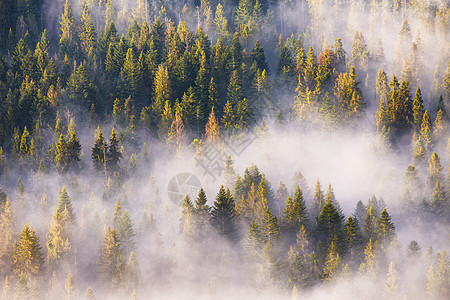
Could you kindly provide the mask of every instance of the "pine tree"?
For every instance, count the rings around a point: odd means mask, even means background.
[[[125,210],[120,218],[117,228],[117,229],[116,233],[123,251],[124,256],[125,256],[129,255],[127,254],[133,252],[135,247],[135,243],[134,239],[135,233],[133,227],[133,223],[131,218],[127,210],[125,208]]]
[[[294,194],[293,200],[289,197],[286,203],[284,213],[285,222],[284,226],[286,226],[288,230],[292,230],[296,233],[302,225],[303,226],[308,229],[309,227],[308,214],[305,202],[303,198],[303,194],[298,185]]]
[[[196,235],[201,237],[206,235],[209,225],[211,210],[211,209],[207,204],[207,200],[206,195],[202,187],[200,190],[196,199],[195,202],[194,210],[196,226]]]
[[[105,234],[102,247],[99,254],[99,258],[97,263],[99,267],[99,271],[105,276],[105,279],[111,281],[113,287],[120,286],[125,272],[125,265],[124,260],[122,254],[122,249],[119,243],[115,230],[108,227]]]
[[[55,161],[57,169],[61,172],[63,172],[67,171],[68,163],[68,158],[67,151],[68,153],[67,144],[63,135],[64,134],[61,134],[55,148]]]
[[[5,204],[4,204],[2,212],[0,214],[0,235],[2,238],[0,241],[0,270],[6,274],[6,270],[9,266],[11,261],[11,257],[13,241],[13,237],[17,234],[16,219],[10,203],[9,198],[6,198]]]
[[[323,272],[323,278],[326,280],[331,280],[335,279],[342,266],[341,265],[341,261],[336,245],[332,241],[329,247],[328,252],[325,263],[325,266]]]
[[[205,139],[207,142],[211,142],[213,143],[217,141],[219,137],[220,133],[220,127],[217,119],[214,112],[214,108],[213,107],[209,116],[208,121],[205,127]]]
[[[92,153],[91,155],[93,163],[93,166],[96,171],[105,171],[106,167],[106,160],[107,144],[105,140],[101,131],[100,127],[97,127],[96,134],[96,138],[94,146],[92,149]]]
[[[261,238],[263,243],[267,245],[268,244],[275,245],[275,244],[280,238],[280,230],[277,218],[273,215],[269,208],[267,206],[264,215],[262,219],[262,234]]]
[[[191,201],[189,195],[186,195],[186,196],[183,201],[182,206],[182,215],[180,227],[181,227],[181,233],[184,239],[189,242],[193,240],[194,239],[195,231],[195,225],[194,206]]]
[[[92,56],[96,42],[96,34],[95,29],[90,11],[88,6],[86,0],[82,1],[80,16],[79,32],[78,35],[80,42],[81,50],[88,56]]]
[[[23,132],[20,144],[20,156],[24,158],[26,158],[29,154],[30,153],[29,146],[29,131],[28,133],[27,128],[25,125]]]
[[[225,190],[223,186],[221,186],[214,202],[211,213],[211,218],[212,226],[222,235],[226,237],[231,240],[234,240],[237,236],[237,230],[236,217],[235,204],[233,198],[230,193],[229,189]]]
[[[47,250],[47,254],[46,261],[51,270],[55,271],[59,269],[62,264],[70,262],[72,252],[71,245],[69,239],[69,225],[64,218],[64,214],[57,209],[51,220],[49,231],[47,235],[47,240],[46,244]]]
[[[373,244],[371,239],[369,239],[369,241],[364,251],[365,257],[365,261],[361,263],[360,268],[360,272],[372,278],[376,278],[378,271],[378,262],[377,258],[374,253]]]
[[[77,225],[77,219],[75,214],[73,210],[72,202],[68,194],[66,187],[63,185],[61,189],[60,187],[59,194],[57,204],[57,209],[62,213],[67,210],[67,216],[65,216],[69,219],[64,221],[71,225],[69,226],[76,227]]]
[[[68,300],[75,300],[76,298],[76,292],[73,280],[73,278],[69,273],[68,275],[65,282],[65,298]]]
[[[350,216],[349,216],[345,224],[344,225],[344,230],[346,246],[350,254],[351,260],[355,259],[354,258],[354,255],[356,251],[358,246],[361,244],[362,240],[360,229],[358,225],[358,221]]]
[[[426,288],[427,294],[437,299],[444,299],[447,297],[449,290],[449,280],[450,262],[446,251],[445,250],[441,252],[437,252],[435,261],[431,266],[427,273]]]
[[[399,295],[399,280],[395,266],[392,260],[389,264],[386,282],[383,291],[383,298],[386,299],[398,299]]]
[[[444,177],[442,173],[443,169],[442,164],[441,166],[439,155],[435,152],[433,152],[431,157],[429,160],[429,164],[428,173],[429,173],[427,181],[428,185],[428,189],[430,190],[435,187],[437,181],[443,182],[444,181]]]
[[[413,103],[413,127],[416,132],[418,132],[422,126],[422,121],[424,117],[423,116],[425,112],[423,104],[423,100],[421,91],[419,86],[418,85],[415,95]]]
[[[371,240],[375,242],[377,233],[376,230],[376,225],[377,219],[375,210],[373,206],[370,206],[365,217],[364,222],[364,236],[367,240]]]
[[[333,241],[339,249],[343,249],[343,237],[344,239],[343,230],[343,216],[341,216],[332,202],[329,193],[324,205],[320,214],[317,218],[317,225],[316,230],[318,239],[324,241],[325,245],[329,245]]]
[[[72,170],[77,171],[79,168],[79,163],[81,160],[80,156],[81,152],[81,145],[75,131],[70,131],[70,137],[68,141],[67,142],[67,162],[69,170]]]
[[[106,164],[107,168],[111,173],[116,172],[119,170],[119,163],[122,157],[122,154],[120,150],[119,143],[115,130],[113,126],[109,142],[106,153]]]
[[[234,165],[233,160],[232,160],[230,155],[228,155],[225,162],[224,179],[225,187],[230,188],[232,188],[233,187],[236,180],[236,170],[235,172]]]
[[[431,149],[432,145],[432,144],[431,121],[427,110],[423,113],[423,118],[421,123],[420,134],[420,140],[423,147],[425,151],[429,151]]]
[[[444,220],[448,219],[450,216],[450,209],[449,211],[450,206],[447,197],[446,192],[444,188],[441,184],[439,180],[438,181],[437,179],[435,188],[434,188],[430,204],[432,212],[437,216],[443,219]]]
[[[311,216],[314,218],[318,216],[320,213],[324,204],[324,197],[319,180],[320,179],[317,179],[315,188],[313,200],[312,205],[310,209]]]
[[[22,274],[29,277],[42,275],[43,265],[44,261],[43,260],[41,251],[41,247],[39,243],[39,239],[35,234],[34,230],[30,229],[26,224],[23,230],[19,237],[19,240],[14,242],[12,254],[12,266],[14,274],[18,276]]]
[[[385,209],[381,212],[380,218],[378,218],[377,223],[378,240],[387,245],[394,240],[396,236],[394,224],[391,222],[391,218],[387,212],[385,207]]]
[[[263,48],[261,46],[258,40],[255,43],[254,47],[252,50],[250,55],[252,59],[256,64],[256,69],[261,71],[265,70],[267,74],[270,74],[268,63],[267,63]]]
[[[66,55],[73,57],[74,53],[73,53],[75,46],[76,31],[74,19],[70,2],[69,0],[66,0],[64,7],[64,11],[60,23],[60,28],[61,32],[59,44],[60,48],[60,56],[63,57]]]

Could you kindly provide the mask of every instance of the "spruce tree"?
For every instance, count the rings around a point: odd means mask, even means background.
[[[122,157],[122,154],[120,150],[119,143],[116,132],[115,133],[115,129],[113,126],[106,154],[106,165],[108,170],[112,173],[117,172],[119,169],[119,165],[118,165]]]
[[[125,265],[124,260],[122,254],[122,249],[119,243],[115,230],[108,227],[105,234],[102,247],[100,251],[99,256],[97,263],[99,267],[99,271],[104,275],[106,280],[111,282],[112,286],[115,287],[120,286],[125,272]]]
[[[23,230],[19,237],[19,239],[14,242],[11,261],[13,271],[17,276],[24,275],[28,277],[32,277],[41,275],[43,270],[43,264],[44,262],[41,251],[41,247],[39,243],[39,239],[35,234],[34,230],[30,229],[28,225],[25,225]]]
[[[221,186],[214,202],[211,213],[211,221],[212,225],[218,232],[220,234],[226,237],[231,240],[237,239],[237,229],[236,218],[235,203],[229,189],[225,190],[224,186]]]

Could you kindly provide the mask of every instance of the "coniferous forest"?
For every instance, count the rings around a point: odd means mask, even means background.
[[[0,299],[440,299],[448,299],[450,291],[450,175],[450,2],[441,0],[0,0]]]

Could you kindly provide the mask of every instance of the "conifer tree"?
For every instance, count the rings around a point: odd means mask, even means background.
[[[273,215],[268,206],[265,211],[264,217],[262,219],[262,241],[264,244],[268,244],[275,245],[275,244],[280,238],[280,230],[277,218]]]
[[[23,230],[18,239],[14,243],[12,254],[12,265],[13,271],[17,276],[24,275],[30,277],[38,276],[42,274],[43,266],[43,259],[41,251],[41,247],[39,243],[39,239],[35,234],[34,230],[30,229],[26,224]]]
[[[323,272],[323,278],[326,280],[331,280],[335,279],[342,266],[341,265],[341,261],[336,245],[332,241],[329,247],[328,252],[325,263],[325,266]]]
[[[205,127],[205,135],[206,139],[204,139],[208,142],[212,142],[213,143],[217,141],[219,137],[220,133],[220,127],[217,119],[214,112],[214,108],[213,107],[209,116],[208,121]]]
[[[380,218],[378,218],[377,223],[378,240],[387,245],[392,241],[394,240],[396,236],[394,224],[391,222],[391,218],[387,212],[385,207],[385,209],[381,212]]]
[[[120,150],[119,143],[115,130],[113,126],[109,142],[106,153],[106,162],[107,168],[111,173],[116,172],[119,170],[119,165],[118,165],[122,157],[122,154]]]
[[[321,211],[324,204],[324,195],[322,189],[321,191],[321,186],[319,180],[320,179],[317,179],[315,188],[314,193],[313,201],[311,207],[310,212],[312,217],[314,218],[317,216],[318,216]]]
[[[329,193],[324,205],[320,214],[317,218],[317,226],[316,230],[318,239],[322,240],[328,246],[330,242],[334,241],[335,244],[338,249],[342,249],[344,245],[342,244],[343,240],[343,217],[339,213],[332,202]]]
[[[389,264],[386,282],[383,291],[383,298],[386,299],[398,299],[399,294],[399,280],[395,266],[392,260]]]
[[[222,235],[226,237],[231,240],[234,240],[237,236],[237,229],[236,218],[235,203],[228,188],[227,187],[227,191],[223,186],[221,186],[214,202],[211,213],[211,218],[212,226]]]
[[[66,299],[71,300],[75,300],[76,298],[76,294],[73,278],[69,273],[68,275],[65,282],[65,295]]]
[[[303,226],[307,229],[309,227],[308,214],[305,202],[303,198],[303,194],[298,185],[294,194],[293,200],[289,197],[286,203],[285,210],[284,209],[285,226],[289,229],[297,232],[300,227]]]
[[[420,139],[422,143],[421,143],[425,151],[429,151],[431,149],[432,145],[432,144],[431,121],[427,110],[423,113],[423,118],[421,123],[420,134]]]
[[[6,198],[3,210],[0,214],[0,235],[2,238],[0,241],[0,270],[6,274],[6,270],[9,266],[11,261],[11,257],[13,242],[13,237],[17,234],[16,221],[15,216],[10,203],[9,198]]]
[[[134,239],[135,233],[133,227],[133,223],[131,218],[127,210],[125,208],[125,210],[120,218],[117,228],[117,232],[116,233],[123,251],[123,255],[126,256],[130,253],[134,251],[135,246],[135,242]]]
[[[442,173],[443,169],[442,164],[441,166],[439,155],[435,152],[433,152],[430,159],[429,160],[429,164],[428,173],[429,173],[427,181],[428,185],[428,189],[430,190],[435,187],[437,179],[441,182],[445,181],[444,180],[444,177]]]
[[[419,86],[418,85],[415,95],[413,103],[413,123],[414,121],[413,127],[416,132],[418,132],[422,126],[422,124],[423,116],[425,112],[423,104],[423,100],[421,91]]]
[[[205,235],[209,225],[210,217],[210,212],[211,208],[207,205],[207,200],[205,192],[201,187],[197,197],[195,201],[194,211],[196,224],[196,235],[199,236],[203,236]]]
[[[437,179],[435,188],[434,188],[432,196],[430,206],[431,204],[431,209],[434,214],[444,220],[448,219],[450,216],[450,211],[449,209],[450,207],[446,192],[444,188],[439,180],[438,181]]]
[[[88,56],[91,56],[93,53],[94,47],[97,39],[95,29],[92,18],[91,13],[87,4],[86,0],[82,1],[80,17],[79,32],[78,34],[81,48],[84,53]]]
[[[366,239],[367,240],[371,239],[374,243],[375,241],[377,236],[376,227],[377,218],[375,210],[373,206],[370,206],[365,217],[364,222],[364,235]]]
[[[436,257],[434,262],[429,269],[427,273],[426,288],[427,294],[438,299],[445,299],[448,294],[449,284],[449,280],[448,275],[450,267],[450,262],[446,250],[436,253]]]
[[[99,256],[97,263],[99,267],[99,271],[105,276],[105,279],[111,282],[113,287],[120,286],[125,272],[125,265],[124,260],[122,254],[122,249],[119,243],[115,230],[108,227],[105,234],[102,247],[100,251]]]
[[[57,209],[51,220],[49,231],[47,235],[47,240],[46,244],[47,250],[47,254],[46,261],[50,269],[50,270],[54,271],[59,269],[63,263],[69,263],[70,261],[72,251],[71,246],[69,239],[69,224],[67,224],[63,214]]]
[[[183,201],[182,206],[182,215],[180,227],[181,227],[181,233],[183,237],[186,241],[191,241],[194,239],[195,231],[195,226],[194,207],[190,198],[187,194]]]
[[[76,227],[77,225],[77,219],[75,214],[73,210],[72,202],[68,194],[66,187],[63,185],[61,189],[60,187],[59,194],[57,204],[57,208],[61,213],[67,210],[67,216],[65,216],[69,219],[64,221],[71,226]]]
[[[69,170],[72,170],[77,171],[79,168],[79,163],[81,159],[80,157],[81,151],[81,145],[75,131],[70,131],[70,137],[68,141],[67,142],[67,161]]]
[[[359,269],[361,273],[366,275],[372,278],[376,278],[378,271],[378,260],[376,256],[375,255],[373,247],[373,243],[371,239],[369,239],[369,241],[364,251],[365,256],[365,260],[361,264]]]
[[[107,144],[105,140],[101,131],[100,127],[98,127],[96,131],[96,138],[94,146],[92,149],[92,153],[91,155],[93,163],[93,166],[96,171],[104,171],[106,168],[106,160]]]
[[[68,162],[68,158],[67,151],[68,153],[67,144],[63,135],[64,134],[61,134],[55,148],[55,160],[56,166],[59,171],[63,172],[67,171]]]

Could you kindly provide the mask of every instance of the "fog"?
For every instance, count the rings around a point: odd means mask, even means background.
[[[384,67],[389,79],[395,74],[400,78],[403,61],[396,67],[396,50],[403,19],[407,20],[411,29],[411,38],[401,58],[407,60],[410,44],[420,36],[420,68],[414,85],[410,86],[412,97],[419,84],[424,96],[424,106],[435,119],[437,102],[444,89],[441,84],[450,55],[450,32],[447,19],[444,28],[437,27],[416,9],[400,9],[396,14],[387,8],[387,1],[353,1],[299,0],[271,6],[263,28],[252,37],[248,54],[257,39],[262,41],[272,71],[271,80],[275,77],[275,44],[280,32],[285,39],[292,35],[300,36],[305,51],[312,45],[317,56],[337,38],[342,38],[348,65],[352,64],[351,48],[355,30],[362,33],[372,56],[380,40],[385,54],[385,62],[367,62],[367,70],[356,70],[368,107],[356,126],[338,126],[331,131],[320,126],[306,128],[294,120],[292,109],[296,93],[278,89],[277,84],[272,84],[273,103],[283,114],[286,122],[280,125],[273,112],[255,111],[255,125],[246,132],[228,139],[224,132],[220,139],[198,148],[190,141],[185,143],[175,152],[167,144],[141,129],[137,145],[124,147],[120,166],[123,171],[119,180],[93,170],[91,155],[96,127],[77,122],[77,132],[82,146],[81,171],[62,175],[51,169],[41,172],[29,172],[19,165],[9,164],[9,171],[0,176],[0,185],[10,200],[15,216],[16,239],[27,223],[39,237],[43,258],[47,255],[46,243],[52,217],[56,210],[60,188],[66,186],[78,222],[71,243],[73,259],[53,275],[47,268],[43,270],[44,278],[39,279],[40,298],[59,299],[66,293],[65,282],[68,274],[72,275],[77,299],[84,299],[89,286],[97,299],[263,299],[388,299],[384,293],[389,263],[393,261],[397,274],[397,288],[390,299],[427,299],[427,272],[435,260],[437,252],[450,248],[450,224],[417,213],[407,214],[402,209],[405,171],[414,161],[410,136],[404,137],[397,144],[387,146],[377,133],[374,116],[378,106],[375,99],[375,84],[377,71]],[[383,200],[395,226],[396,238],[392,244],[374,252],[378,260],[376,275],[372,276],[359,271],[359,263],[364,260],[364,249],[358,265],[353,265],[349,256],[342,257],[342,263],[351,267],[331,280],[317,280],[309,286],[292,288],[285,273],[270,278],[285,266],[290,244],[295,244],[295,239],[282,238],[273,261],[250,261],[244,252],[249,225],[239,221],[238,238],[232,242],[209,226],[200,240],[190,241],[182,232],[183,207],[173,199],[173,180],[180,174],[191,174],[201,186],[182,186],[178,182],[179,197],[189,194],[193,203],[200,187],[205,189],[208,206],[213,206],[220,187],[225,184],[225,158],[231,156],[235,172],[243,178],[246,168],[256,166],[270,184],[272,191],[276,193],[280,180],[287,186],[289,196],[293,196],[299,181],[294,178],[298,171],[304,176],[307,188],[302,187],[307,208],[312,207],[315,184],[318,179],[325,194],[330,183],[346,218],[354,214],[358,200],[366,204],[373,196]],[[132,251],[136,254],[139,281],[132,283],[124,281],[120,287],[111,288],[111,282],[105,281],[97,263],[107,228],[114,226],[113,218],[117,201],[130,215],[133,225],[135,245],[125,252],[123,258],[126,264]],[[45,23],[50,33],[55,34],[64,3],[60,1],[43,1]],[[176,23],[183,21],[181,1],[149,1],[147,22],[154,22],[150,17],[158,3],[164,3],[168,16]],[[449,132],[445,132],[443,140],[434,143],[445,177],[450,165]],[[112,1],[117,12],[131,14],[139,1]],[[106,139],[113,128],[124,129],[107,118],[100,126]],[[421,183],[427,183],[429,152],[425,158],[425,165],[417,167]],[[409,2],[449,9],[448,1],[427,1]],[[281,224],[286,200],[274,203],[278,210],[272,212]],[[125,34],[128,26],[126,17],[118,14],[117,21],[118,32]],[[408,246],[412,240],[417,241],[421,249],[419,256],[409,255]],[[54,146],[52,128],[43,128],[43,134],[49,147]],[[433,190],[424,189],[420,200],[430,201]],[[26,193],[20,196],[16,185],[20,175]],[[199,22],[190,18],[187,27],[195,33]],[[81,2],[71,1],[75,16],[80,11]],[[317,251],[316,242],[312,237],[307,254]],[[212,28],[206,31],[214,45],[217,36]],[[100,19],[103,10],[93,5],[93,15]],[[61,115],[65,132],[70,119],[67,115]],[[68,115],[77,116],[79,108],[70,107]],[[136,168],[130,165],[131,154],[137,155]],[[231,15],[231,1],[224,1],[225,10]],[[15,293],[13,288],[1,295],[5,299]],[[263,119],[269,129],[261,133]],[[447,186],[446,202],[448,206],[450,192]],[[448,291],[449,273],[444,279]],[[189,7],[195,7],[194,1],[187,1]],[[144,154],[144,142],[148,152],[148,159]],[[95,27],[105,26],[99,20]],[[312,227],[317,222],[310,216]],[[18,200],[25,197],[25,206]],[[210,156],[204,155],[209,146]],[[235,186],[229,186],[233,195]],[[447,97],[446,108],[450,109]],[[369,79],[365,86],[366,74]]]

